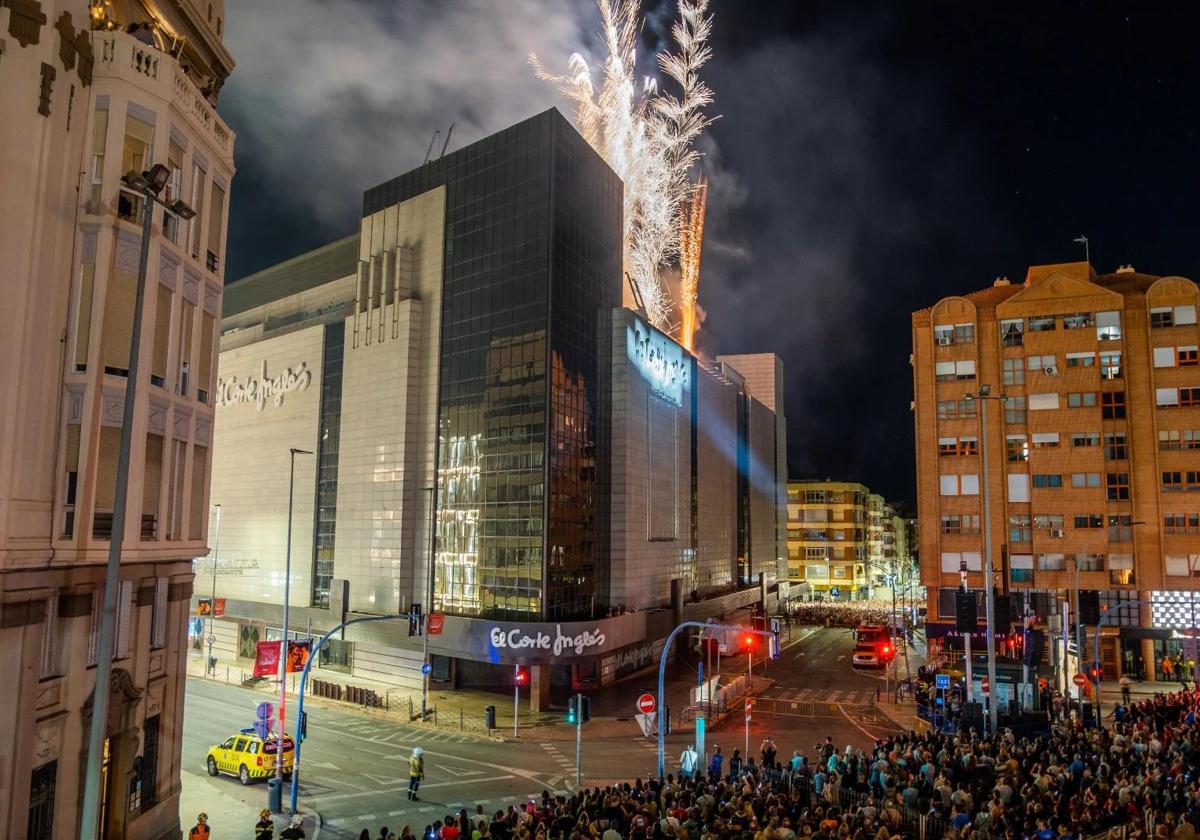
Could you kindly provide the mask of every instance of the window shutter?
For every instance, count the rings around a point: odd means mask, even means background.
[[[165,383],[166,378],[170,331],[172,301],[173,297],[171,290],[161,285],[157,285],[157,289],[155,313],[155,327],[152,354],[150,366],[152,376],[158,377],[161,383]]]
[[[958,552],[941,552],[941,571],[945,573],[956,573],[960,571],[960,562],[962,558],[962,554]]]
[[[1156,405],[1161,406],[1173,406],[1178,405],[1179,401],[1177,388],[1158,388],[1156,391]]]
[[[970,474],[965,474],[960,476],[961,490],[961,495],[979,495],[979,479],[978,475]]]
[[[1028,502],[1030,498],[1029,481],[1029,476],[1026,474],[1009,474],[1007,478],[1008,480],[1008,496],[1010,502]]]
[[[1042,394],[1030,394],[1028,398],[1028,406],[1029,410],[1040,410],[1057,409],[1059,405],[1058,393],[1044,393]]]
[[[962,557],[967,563],[968,571],[982,571],[982,556],[980,552],[963,552]]]
[[[117,613],[117,632],[114,659],[118,660],[128,658],[129,652],[132,612],[132,591],[133,581],[121,581],[118,596]]]
[[[1197,317],[1196,308],[1194,305],[1174,306],[1174,325],[1191,325],[1197,323]]]
[[[104,317],[102,326],[101,365],[128,371],[129,356],[136,289],[136,275],[130,272],[114,271],[109,274],[105,300]]]
[[[159,577],[156,581],[152,620],[152,634],[151,647],[156,648],[163,648],[166,643],[166,632],[168,579]]]
[[[58,597],[57,593],[48,599],[42,640],[41,659],[41,674],[43,678],[54,676],[57,669],[56,657],[58,625]]]
[[[92,594],[92,604],[90,616],[90,626],[88,640],[87,665],[95,665],[97,661],[100,624],[101,596],[101,589],[97,588]]]
[[[96,511],[111,512],[114,508],[117,467],[119,455],[121,429],[103,426],[100,430],[95,507]]]
[[[161,494],[163,448],[164,440],[161,435],[147,434],[146,440],[142,516],[152,516],[157,519]]]
[[[940,477],[940,495],[945,496],[954,496],[958,495],[958,475],[944,475]]]
[[[1153,350],[1153,363],[1155,368],[1174,367],[1176,360],[1175,349],[1172,347],[1155,347]]]

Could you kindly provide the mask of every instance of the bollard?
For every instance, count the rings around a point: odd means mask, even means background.
[[[484,711],[485,715],[485,726],[489,732],[496,728],[496,707],[493,705],[486,706]]]
[[[462,707],[460,707],[460,712],[459,716],[460,720],[460,731],[465,731],[464,717],[464,713]]]

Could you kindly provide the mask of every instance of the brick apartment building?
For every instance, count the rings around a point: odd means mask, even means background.
[[[999,279],[991,288],[945,299],[912,315],[915,437],[916,441],[921,577],[929,592],[929,636],[954,636],[954,595],[965,560],[970,588],[983,591],[983,481],[989,489],[996,590],[1013,595],[1013,617],[1026,610],[1045,622],[1076,587],[1087,605],[1097,602],[1103,619],[1101,657],[1107,678],[1142,668],[1152,679],[1164,653],[1181,651],[1179,632],[1196,626],[1195,585],[1200,567],[1200,368],[1198,364],[1197,285],[1187,278],[1146,276],[1130,267],[1100,276],[1085,262],[1030,267],[1023,286]],[[995,400],[968,399],[986,384]],[[981,476],[981,446],[987,446],[988,476]],[[987,440],[980,441],[983,410],[987,410]],[[1087,657],[1091,655],[1094,626],[1088,630]]]

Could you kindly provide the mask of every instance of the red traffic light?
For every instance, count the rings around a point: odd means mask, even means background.
[[[890,662],[894,657],[895,651],[892,645],[887,642],[883,642],[878,645],[877,654],[881,662]]]
[[[528,670],[523,668],[517,668],[515,675],[515,681],[516,685],[521,686],[528,684],[529,676]]]

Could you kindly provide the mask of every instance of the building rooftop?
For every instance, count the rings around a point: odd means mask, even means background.
[[[359,233],[349,236],[279,263],[227,284],[224,294],[223,317],[227,318],[274,301],[314,288],[355,273],[359,257]]]

